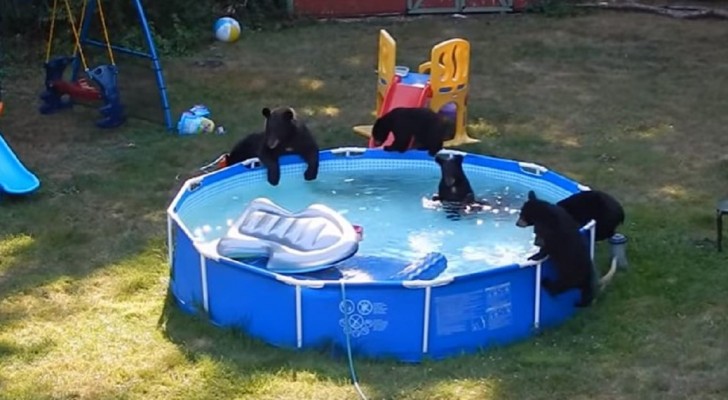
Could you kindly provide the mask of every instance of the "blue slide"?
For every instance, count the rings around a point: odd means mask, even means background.
[[[0,132],[0,192],[16,195],[27,194],[34,191],[40,186],[40,182],[38,178],[24,166],[3,138]]]

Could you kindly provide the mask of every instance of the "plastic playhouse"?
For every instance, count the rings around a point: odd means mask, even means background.
[[[428,107],[441,114],[452,117],[455,121],[455,130],[453,138],[445,142],[445,146],[453,146],[480,141],[468,136],[465,127],[467,112],[467,98],[469,90],[469,75],[470,45],[468,41],[458,38],[448,40],[435,45],[431,51],[430,60],[419,65],[417,73],[410,72],[408,67],[396,66],[396,42],[386,30],[380,30],[379,40],[378,67],[376,102],[377,118],[398,107]],[[353,127],[355,132],[370,139],[370,147],[372,147],[371,135],[372,125],[361,125]]]

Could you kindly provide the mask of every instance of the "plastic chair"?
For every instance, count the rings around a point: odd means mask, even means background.
[[[377,71],[378,75],[376,102],[376,110],[378,114],[380,111],[388,88],[395,74],[396,52],[396,42],[386,30],[382,29],[379,35],[379,46],[378,67]]]
[[[453,102],[456,106],[456,128],[454,137],[444,144],[451,146],[467,143],[474,143],[480,141],[467,135],[465,123],[467,116],[467,98],[469,91],[469,69],[470,47],[469,42],[463,39],[452,39],[440,43],[432,48],[430,61],[424,63],[419,66],[419,73],[428,73],[430,77],[430,85],[431,93],[430,108],[437,112],[446,105]]]

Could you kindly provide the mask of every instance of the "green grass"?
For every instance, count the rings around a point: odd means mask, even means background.
[[[229,135],[178,137],[137,118],[115,132],[93,129],[96,110],[80,108],[57,115],[40,117],[35,111],[42,70],[12,65],[4,82],[6,109],[0,129],[24,162],[42,179],[42,189],[31,197],[0,201],[0,399],[355,399],[345,360],[321,352],[295,352],[273,348],[234,332],[219,329],[177,310],[167,298],[168,269],[166,260],[164,210],[184,178],[231,146],[240,136],[262,127],[261,107],[290,104],[306,116],[322,147],[366,144],[350,130],[353,125],[370,122],[374,101],[377,31],[384,26],[399,41],[398,63],[415,66],[426,59],[433,44],[455,36],[466,37],[472,44],[472,90],[469,105],[470,133],[484,140],[463,150],[538,162],[592,186],[610,191],[626,203],[631,270],[618,276],[598,303],[562,326],[516,345],[438,362],[407,366],[387,361],[356,360],[364,392],[372,399],[720,399],[728,397],[728,256],[714,252],[713,203],[728,192],[727,162],[728,26],[718,21],[679,21],[656,16],[605,13],[558,19],[529,16],[488,16],[312,24],[270,33],[249,33],[235,45],[214,44],[190,58],[164,59],[175,114],[196,103],[204,102]],[[122,93],[132,112],[145,112],[144,100],[154,99],[148,75],[139,75],[122,64],[122,78],[137,88]],[[224,61],[219,69],[196,66],[207,58]]]

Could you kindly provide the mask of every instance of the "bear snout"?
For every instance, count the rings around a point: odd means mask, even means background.
[[[529,226],[529,223],[524,219],[519,217],[519,218],[516,223],[516,226],[524,228]]]
[[[275,138],[268,138],[266,142],[267,147],[271,149],[274,149],[279,143],[279,139]]]

